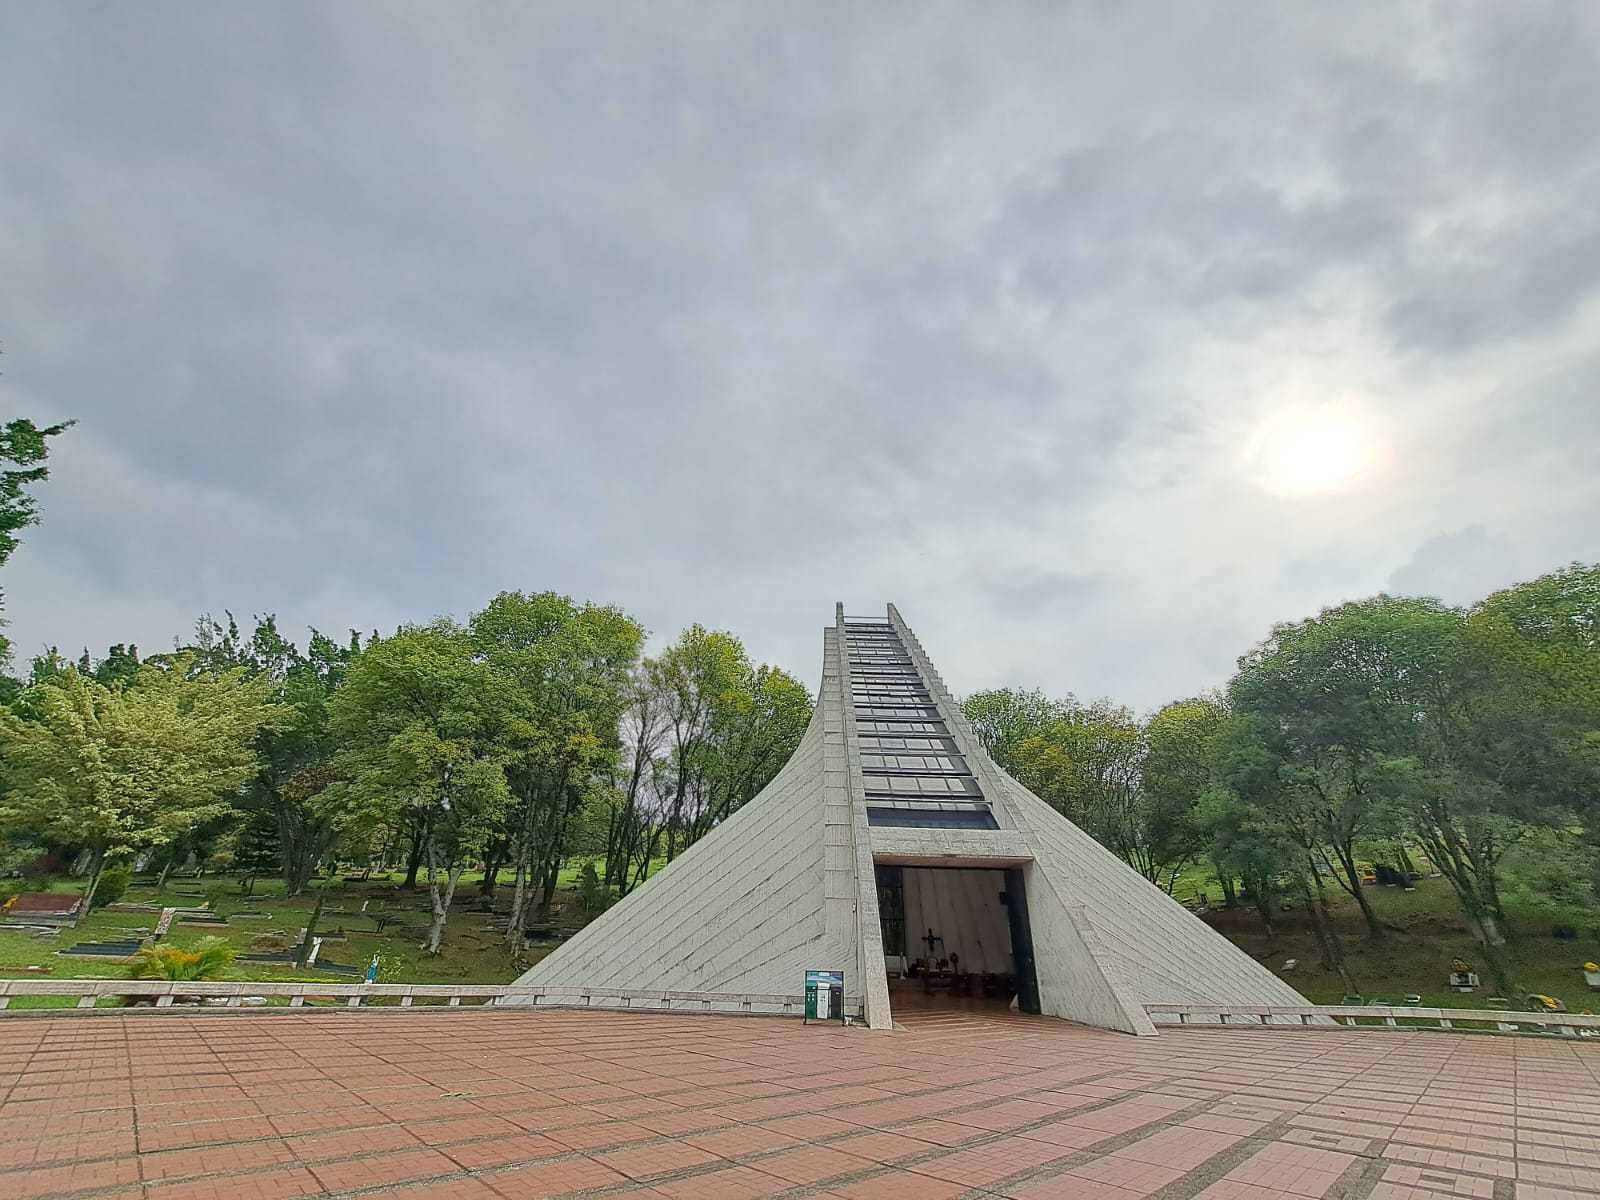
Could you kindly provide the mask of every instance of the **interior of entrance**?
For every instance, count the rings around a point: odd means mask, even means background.
[[[1038,1012],[1037,992],[1022,870],[999,868],[963,868],[881,864],[876,867],[879,908],[891,1005],[956,1007],[1007,1006],[1015,998],[1021,1011]]]

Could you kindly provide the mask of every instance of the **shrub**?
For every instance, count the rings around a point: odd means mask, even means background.
[[[92,901],[92,908],[101,908],[117,902],[125,895],[131,882],[133,873],[129,866],[113,866],[105,869],[102,873]]]
[[[131,964],[129,972],[131,978],[182,981],[211,979],[223,974],[236,958],[236,951],[226,939],[214,936],[203,938],[188,949],[172,945],[147,945],[140,950],[138,958]]]

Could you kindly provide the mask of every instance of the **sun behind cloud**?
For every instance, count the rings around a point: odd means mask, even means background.
[[[1370,439],[1363,422],[1353,413],[1335,406],[1293,406],[1274,413],[1260,427],[1251,442],[1250,458],[1265,489],[1285,496],[1306,495],[1332,491],[1354,482],[1373,457]]]

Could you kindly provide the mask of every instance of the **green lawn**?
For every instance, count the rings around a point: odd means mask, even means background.
[[[317,932],[328,939],[343,934],[346,940],[325,940],[320,956],[334,962],[365,968],[374,953],[380,955],[382,981],[437,983],[506,983],[518,975],[503,944],[504,910],[510,905],[508,888],[497,897],[500,914],[476,910],[480,876],[460,883],[440,955],[430,956],[419,948],[430,916],[426,888],[405,892],[397,874],[392,880],[377,878],[364,883],[339,881],[312,885],[327,897]],[[199,906],[209,894],[215,901],[215,911],[230,918],[229,926],[216,928],[174,925],[165,942],[186,947],[207,936],[224,936],[243,954],[275,933],[287,934],[290,941],[309,919],[317,891],[288,899],[279,880],[258,880],[253,895],[244,895],[233,877],[208,877],[201,879],[171,879],[159,892],[152,886],[133,885],[122,900],[168,906]],[[53,978],[121,978],[128,972],[126,963],[58,953],[77,942],[106,940],[153,928],[159,914],[99,910],[53,938],[36,938],[20,933],[0,932],[0,966],[41,965],[51,967]],[[236,963],[225,977],[230,980],[288,982],[354,982],[350,977],[262,964]],[[560,891],[554,924],[574,927],[583,922],[574,895]],[[371,916],[358,912],[366,900],[369,911],[393,917],[393,923],[379,933]],[[12,1002],[18,1006],[73,1003],[64,997]],[[262,913],[262,917],[243,917],[242,912]],[[529,959],[542,956],[536,946]]]
[[[1408,994],[1421,994],[1423,1005],[1460,1008],[1483,1007],[1494,990],[1484,957],[1459,915],[1452,890],[1444,879],[1423,879],[1412,892],[1370,885],[1365,892],[1382,922],[1400,929],[1372,943],[1354,899],[1330,886],[1334,923],[1345,947],[1349,969],[1364,997],[1398,998]],[[1578,942],[1554,940],[1550,921],[1522,918],[1512,911],[1507,952],[1519,984],[1512,1005],[1521,1009],[1524,996],[1532,991],[1561,998],[1572,1012],[1600,1009],[1600,993],[1588,992],[1581,965],[1600,957],[1600,942],[1593,928],[1581,929]],[[1244,906],[1231,910],[1212,909],[1204,919],[1316,1003],[1339,1003],[1346,989],[1337,975],[1320,969],[1317,948],[1303,912],[1276,913],[1277,936],[1269,940],[1253,907]],[[1451,993],[1447,980],[1452,960],[1459,957],[1473,964],[1484,984],[1475,995]],[[1285,973],[1282,966],[1290,957],[1299,961],[1294,971]],[[1218,888],[1211,886],[1211,899],[1218,899]]]

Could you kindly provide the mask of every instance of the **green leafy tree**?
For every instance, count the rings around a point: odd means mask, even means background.
[[[1269,809],[1249,804],[1228,787],[1218,785],[1204,792],[1196,806],[1194,820],[1219,878],[1238,879],[1257,912],[1268,936],[1275,936],[1274,909],[1284,890],[1282,881],[1303,870],[1296,846],[1272,820]]]
[[[1055,701],[1040,693],[1004,689],[974,694],[962,706],[987,751],[1017,780],[1125,860],[1149,880],[1170,891],[1181,869],[1199,850],[1200,836],[1192,816],[1198,796],[1173,774],[1180,768],[1175,747],[1163,760],[1164,773],[1155,791],[1146,788],[1147,731],[1130,709],[1106,699],[1082,704],[1070,697]],[[1177,737],[1182,715],[1176,711],[1162,719],[1157,733],[1167,744]]]
[[[572,846],[574,822],[586,803],[608,788],[618,760],[618,722],[626,705],[630,671],[638,661],[644,634],[639,624],[614,607],[576,604],[569,598],[552,592],[532,594],[505,591],[471,619],[467,633],[480,659],[509,698],[500,736],[510,800],[504,823],[490,835],[489,853],[503,852],[514,872],[513,897],[506,929],[507,944],[518,945],[534,897],[541,913],[547,912],[564,861]]]
[[[305,652],[279,631],[273,613],[257,617],[250,637],[243,636],[232,613],[226,613],[226,624],[206,614],[198,620],[188,651],[202,668],[217,671],[237,668],[269,682],[274,699],[285,709],[284,720],[262,730],[257,747],[260,769],[240,798],[240,822],[249,825],[269,821],[277,827],[271,843],[277,847],[278,865],[288,895],[301,895],[338,835],[336,813],[317,798],[334,777],[329,763],[337,746],[329,721],[329,705],[354,657],[360,652],[360,637],[354,632],[341,644],[312,628]],[[113,661],[120,647],[113,647],[113,655],[99,665]]]
[[[241,669],[215,674],[196,671],[191,657],[179,656],[164,664],[146,663],[126,686],[106,687],[68,668],[28,690],[25,712],[0,711],[0,746],[6,762],[6,791],[0,803],[0,825],[39,834],[58,843],[88,847],[92,861],[87,897],[91,903],[107,860],[173,842],[200,825],[226,813],[240,789],[256,770],[254,743],[259,730],[282,717],[265,682],[247,679]]]
[[[0,426],[0,566],[4,565],[18,545],[21,530],[38,522],[39,517],[36,497],[28,490],[48,478],[49,470],[45,464],[49,450],[49,439],[59,435],[74,423],[70,421],[40,428],[30,420],[18,418]],[[10,661],[10,642],[0,633],[0,671],[6,670]],[[16,688],[14,680],[7,691],[14,692]]]
[[[1218,728],[1213,741],[1216,769],[1224,791],[1208,804],[1213,836],[1224,840],[1223,858],[1262,889],[1257,895],[1259,910],[1270,928],[1270,900],[1280,887],[1295,897],[1306,911],[1324,970],[1339,974],[1348,993],[1358,992],[1341,940],[1332,923],[1323,878],[1323,815],[1316,795],[1288,781],[1280,741],[1272,736],[1260,714],[1236,711]]]
[[[480,659],[468,630],[441,618],[425,626],[404,626],[393,636],[372,642],[351,664],[343,686],[330,704],[330,724],[342,747],[334,762],[341,778],[322,791],[322,802],[334,806],[348,822],[397,825],[410,821],[420,830],[432,916],[423,949],[437,955],[461,873],[503,820],[508,806],[506,731],[516,703],[510,688]]]
[[[1414,751],[1416,733],[1407,668],[1453,639],[1462,615],[1434,601],[1377,597],[1329,609],[1306,621],[1276,626],[1267,640],[1244,657],[1229,690],[1233,708],[1259,716],[1261,733],[1278,759],[1286,798],[1315,828],[1317,853],[1327,855],[1337,883],[1358,902],[1372,939],[1382,939],[1385,930],[1363,889],[1358,859],[1361,843],[1394,839],[1404,816],[1384,782],[1390,761]]]
[[[665,753],[653,765],[653,785],[661,801],[660,829],[665,835],[665,856],[669,861],[757,794],[792,755],[811,716],[813,702],[808,689],[780,669],[752,664],[741,642],[731,634],[694,625],[660,655],[646,663],[647,686],[654,691],[664,733]]]
[[[1407,641],[1408,658],[1397,665],[1398,684],[1417,735],[1412,755],[1391,765],[1395,788],[1409,800],[1416,833],[1433,862],[1454,889],[1464,916],[1483,945],[1498,988],[1515,991],[1511,960],[1499,950],[1509,934],[1502,892],[1504,866],[1530,838],[1549,848],[1575,839],[1574,829],[1591,830],[1600,780],[1585,750],[1600,716],[1600,653],[1594,626],[1600,619],[1600,569],[1574,566],[1491,596],[1435,637]],[[1575,846],[1570,856],[1546,855],[1546,859],[1586,860]]]
[[[1152,859],[1165,867],[1169,880],[1201,853],[1204,837],[1197,814],[1201,798],[1219,786],[1212,747],[1219,730],[1228,715],[1225,704],[1219,699],[1197,697],[1168,704],[1146,722],[1141,780],[1145,809],[1143,820]],[[1219,876],[1227,881],[1224,892],[1231,892],[1232,874],[1219,871]]]
[[[1003,767],[1014,774],[1012,756],[1016,748],[1030,738],[1041,736],[1052,724],[1069,716],[1077,706],[1071,695],[1060,701],[1051,699],[1038,690],[996,689],[974,693],[963,704],[964,713],[972,725],[982,747]]]

